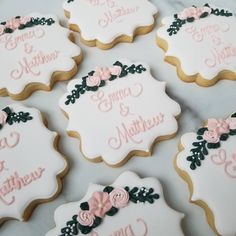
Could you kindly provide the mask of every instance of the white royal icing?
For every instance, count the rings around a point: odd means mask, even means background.
[[[79,0],[69,1],[67,0],[63,6],[64,10],[70,13],[69,23],[77,25],[80,29],[82,38],[88,41],[93,40],[97,40],[104,44],[108,44],[115,40],[118,36],[125,35],[132,37],[136,28],[143,26],[149,26],[153,24],[154,20],[153,16],[158,12],[155,6],[147,0],[135,0],[131,1],[123,0]]]
[[[154,178],[148,178],[142,179],[132,172],[125,172],[118,177],[118,179],[110,186],[117,187],[123,187],[127,186],[131,188],[136,187],[142,187],[153,188],[155,193],[159,193],[160,197],[153,204],[145,203],[139,203],[135,204],[130,201],[127,206],[119,210],[119,212],[113,216],[105,216],[101,224],[92,231],[88,236],[106,236],[127,235],[148,236],[146,235],[184,236],[180,224],[180,222],[184,216],[183,214],[176,211],[169,207],[164,199],[162,187],[158,180]],[[71,220],[73,215],[78,215],[80,207],[80,203],[87,201],[95,191],[103,191],[104,186],[94,184],[90,184],[87,192],[83,199],[77,202],[73,202],[60,206],[55,212],[54,218],[56,223],[56,227],[45,235],[50,236],[61,235],[61,229],[66,226],[66,222]],[[83,235],[80,232],[79,235]]]
[[[212,14],[193,22],[184,24],[176,34],[170,36],[167,30],[174,20],[174,17],[167,17],[162,20],[162,27],[157,32],[157,37],[166,41],[168,45],[168,49],[165,54],[166,57],[177,57],[181,63],[181,68],[186,76],[192,76],[199,73],[205,80],[210,81],[222,71],[227,70],[234,72],[236,72],[236,19],[234,15],[229,17],[221,16],[217,16]]]
[[[35,83],[40,83],[49,86],[52,78],[53,72],[59,71],[64,72],[72,70],[75,66],[75,62],[72,58],[80,55],[81,51],[79,47],[73,43],[68,39],[70,32],[68,29],[61,27],[58,20],[55,15],[42,15],[38,13],[32,13],[26,17],[40,18],[45,17],[46,19],[51,18],[56,22],[51,25],[39,25],[23,29],[23,30],[16,29],[13,33],[5,33],[0,36],[0,61],[4,61],[4,66],[2,66],[0,73],[1,80],[0,81],[0,89],[6,88],[10,94],[20,94],[28,84]]]
[[[184,171],[190,176],[193,187],[193,193],[191,197],[192,201],[200,200],[205,202],[213,213],[215,226],[220,235],[229,236],[236,236],[236,224],[235,226],[236,208],[235,200],[236,192],[236,136],[231,136],[225,141],[220,141],[220,147],[215,149],[208,149],[209,154],[205,156],[205,160],[202,161],[200,166],[193,170],[190,167],[190,162],[186,158],[192,154],[191,149],[194,148],[193,143],[198,141],[196,133],[187,133],[181,137],[181,143],[184,149],[177,155],[177,166],[179,169]]]
[[[149,152],[152,144],[158,138],[163,136],[174,135],[177,131],[178,125],[175,117],[179,115],[181,111],[179,106],[176,102],[169,98],[165,91],[166,83],[155,80],[151,75],[149,66],[143,63],[132,63],[127,60],[122,60],[123,65],[141,65],[147,70],[139,74],[137,73],[133,74],[129,73],[127,76],[111,81],[106,81],[106,85],[100,88],[95,92],[89,91],[82,95],[72,104],[66,105],[65,102],[70,92],[65,94],[60,100],[59,104],[62,110],[66,112],[69,117],[69,123],[67,129],[68,132],[73,131],[79,133],[81,140],[81,149],[86,158],[93,161],[98,158],[110,165],[115,165],[120,164],[133,150],[139,150]],[[81,79],[73,79],[68,86],[68,91],[73,90],[76,84],[81,84]],[[119,93],[125,96],[115,96]]]
[[[40,199],[49,199],[57,193],[58,189],[58,183],[56,176],[62,173],[67,167],[66,160],[54,149],[54,141],[57,135],[56,133],[47,129],[43,123],[41,114],[38,110],[20,105],[13,104],[8,107],[14,112],[29,112],[33,119],[26,122],[16,122],[11,125],[5,123],[0,131],[0,213],[0,222],[7,218],[14,218],[20,220],[24,220],[24,213],[28,206],[34,201]]]

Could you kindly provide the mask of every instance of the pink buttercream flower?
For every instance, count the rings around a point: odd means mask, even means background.
[[[114,66],[109,68],[111,75],[114,75],[119,76],[121,74],[122,68],[119,66]]]
[[[104,67],[96,67],[95,70],[94,76],[97,76],[101,78],[99,79],[106,81],[104,80],[108,80],[111,76],[111,73],[109,69],[110,68]]]
[[[92,226],[94,222],[95,216],[89,211],[80,211],[78,215],[77,220],[81,225],[86,226]]]
[[[129,199],[129,195],[127,191],[125,189],[121,188],[116,188],[110,193],[109,198],[110,196],[110,201],[113,207],[120,208],[126,207],[128,205]]]
[[[94,76],[89,76],[86,81],[87,86],[90,87],[99,86],[101,82],[101,78],[99,76],[93,75]]]
[[[8,116],[6,112],[5,111],[1,111],[0,109],[0,125],[2,125],[2,126],[6,124],[6,121]]]
[[[234,130],[236,129],[236,118],[234,117],[230,117],[232,118],[228,118],[226,121],[226,122],[229,126],[229,129]]]
[[[18,18],[13,18],[9,20],[6,22],[6,28],[9,28],[13,30],[18,29],[18,27],[19,27],[21,23],[20,24],[20,19]]]
[[[229,125],[225,120],[221,119],[217,119],[211,118],[213,119],[208,119],[208,130],[210,131],[214,131],[218,133],[219,135],[229,133]]]
[[[178,13],[178,18],[182,20],[187,20],[185,19],[193,17],[196,20],[200,19],[200,17],[203,13],[208,12],[206,13],[210,14],[212,10],[210,9],[212,8],[206,7],[191,7],[184,9],[179,15]]]
[[[31,20],[31,17],[27,16],[24,16],[20,18],[20,24],[24,25]]]
[[[88,201],[89,207],[90,212],[95,215],[101,218],[103,218],[107,211],[108,212],[112,207],[112,205],[109,199],[109,194],[105,192],[95,192],[94,194],[93,192],[92,199],[91,197]]]
[[[220,135],[215,131],[205,131],[203,135],[203,139],[207,141],[209,143],[218,143],[220,140]]]
[[[2,35],[4,33],[5,27],[4,25],[0,24],[0,35]]]

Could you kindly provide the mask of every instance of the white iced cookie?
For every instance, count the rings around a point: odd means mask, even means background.
[[[132,42],[135,35],[139,35],[148,33],[153,29],[155,16],[157,13],[156,7],[148,0],[134,0],[130,1],[124,0],[66,0],[63,6],[66,15],[69,19],[69,24],[71,29],[81,33],[81,41],[89,46],[96,46],[102,49],[108,49],[112,47],[117,43],[122,42]]]
[[[230,236],[236,236],[236,226],[235,222],[236,214],[236,206],[235,202],[236,190],[236,113],[235,113],[226,119],[209,119],[206,126],[198,130],[197,133],[188,133],[183,136],[181,140],[181,150],[176,159],[176,168],[181,177],[188,182],[191,193],[191,201],[201,206],[206,212],[208,221],[211,226],[219,235]]]
[[[61,189],[61,179],[65,174],[67,170],[67,162],[57,150],[56,152],[58,141],[58,135],[45,127],[41,114],[38,110],[20,105],[13,104],[0,111],[0,210],[0,224],[9,219],[15,219],[23,221],[28,219],[34,207],[39,203],[51,200],[58,194]]]
[[[176,118],[180,113],[180,107],[176,102],[169,98],[165,91],[165,83],[157,81],[151,76],[149,66],[143,63],[133,63],[127,60],[116,61],[111,67],[97,67],[87,75],[81,78],[72,80],[68,86],[68,91],[60,100],[59,104],[61,108],[67,115],[69,119],[67,130],[70,136],[80,137],[81,141],[81,148],[82,152],[87,159],[95,162],[102,161],[111,166],[118,166],[122,165],[131,157],[135,155],[145,156],[151,155],[152,145],[157,141],[170,138],[177,132],[178,127]]]
[[[82,56],[80,48],[70,41],[73,40],[72,35],[69,30],[60,26],[59,22],[55,15],[42,15],[38,13],[33,13],[22,17],[18,16],[1,23],[0,24],[0,61],[4,62],[0,72],[0,96],[4,96],[8,95],[15,100],[21,100],[27,98],[30,94],[36,90],[50,90],[55,82],[61,80],[69,80],[77,71],[77,65],[81,60]]]
[[[165,201],[161,185],[157,179],[153,178],[140,179],[134,172],[123,172],[112,185],[106,186],[90,184],[87,192],[83,199],[77,202],[73,202],[60,206],[55,212],[55,219],[56,227],[45,235],[48,236],[54,236],[58,235],[63,236],[85,235],[94,236],[115,236],[119,235],[134,236],[152,236],[157,235],[174,236],[184,236],[180,224],[184,215],[170,208]]]
[[[178,74],[181,79],[186,82],[195,82],[199,85],[204,86],[210,86],[214,84],[219,80],[224,79],[236,80],[236,19],[234,15],[230,10],[205,4],[203,7],[197,7],[195,6],[185,9],[181,12],[172,16],[164,18],[162,21],[162,27],[157,32],[157,41],[159,46],[165,50],[165,58],[169,63],[174,64],[177,68]]]

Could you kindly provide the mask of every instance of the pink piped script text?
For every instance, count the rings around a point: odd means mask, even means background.
[[[232,178],[236,179],[236,152],[234,153],[229,157],[229,155],[227,155],[227,153],[225,149],[221,148],[216,154],[212,154],[210,157],[210,158],[212,162],[213,163],[218,166],[222,166],[226,175],[227,176],[231,178]]]
[[[136,224],[134,225],[128,224],[130,225],[124,226],[124,227],[117,230],[112,231],[110,235],[109,233],[109,236],[147,236],[148,234],[148,226],[144,219],[140,218],[136,219]],[[91,234],[91,236],[98,236],[100,235],[96,232],[94,230]]]
[[[27,75],[31,77],[37,77],[41,75],[41,69],[40,67],[50,63],[54,62],[59,56],[60,51],[58,50],[44,52],[43,48],[39,50],[35,48],[41,44],[39,40],[45,37],[46,33],[42,26],[38,26],[31,29],[32,30],[22,31],[19,35],[11,34],[5,34],[0,37],[0,45],[4,43],[4,48],[8,51],[14,52],[20,48],[17,48],[21,45],[23,50],[21,54],[16,53],[23,58],[17,58],[13,53],[12,58],[17,59],[17,63],[16,67],[9,71],[10,75],[10,78],[14,80],[18,80]]]
[[[0,136],[0,151],[7,148],[10,149],[14,148],[15,147],[19,144],[20,138],[20,134],[18,132],[14,131],[12,133],[11,131],[9,135],[2,138]]]
[[[219,23],[209,24],[202,27],[198,27],[195,25],[192,26],[185,29],[186,32],[190,34],[191,34],[193,40],[197,42],[201,42],[207,38],[208,37],[216,37],[216,35],[215,34],[220,32],[222,33],[227,32],[231,29],[230,28],[229,24],[225,22],[220,22],[222,23],[217,24]]]
[[[215,23],[206,25],[201,27],[193,26],[189,27],[184,31],[190,34],[191,34],[193,40],[198,43],[202,43],[205,40],[210,39],[213,44],[213,48],[209,48],[209,56],[203,59],[204,60],[204,64],[209,68],[214,68],[218,65],[230,65],[235,58],[236,56],[236,47],[230,43],[225,42],[223,38],[222,39],[222,34],[224,34],[230,31],[230,25],[226,22],[221,22],[219,23]]]
[[[121,125],[117,126],[116,127],[115,135],[109,138],[108,140],[108,144],[111,148],[116,150],[121,148],[124,145],[131,142],[131,143],[136,144],[141,144],[144,140],[139,136],[143,133],[145,133],[161,125],[164,121],[164,116],[161,112],[157,115],[146,119],[140,115],[137,119],[134,119],[131,123],[127,124],[123,122]]]
[[[16,34],[4,34],[1,36],[0,37],[0,45],[3,44],[4,44],[4,48],[9,51],[11,51],[17,48],[18,46],[27,42],[30,42],[35,39],[40,39],[45,35],[45,31],[42,27],[38,26],[39,27],[34,27],[30,30],[26,31],[21,31],[22,33],[16,36],[14,35]]]
[[[0,203],[1,203],[7,206],[14,204],[17,200],[17,196],[15,192],[17,192],[39,180],[42,176],[44,171],[45,171],[45,168],[40,167],[22,176],[16,171],[0,183]]]
[[[92,101],[97,102],[98,109],[102,112],[108,112],[112,110],[114,105],[123,101],[128,98],[132,97],[133,98],[137,98],[142,94],[143,90],[143,85],[140,83],[136,83],[131,86],[123,88],[120,89],[115,91],[108,94],[104,94],[106,93],[102,90],[100,90],[91,96]],[[124,105],[120,105],[121,108]]]
[[[117,1],[111,0],[88,0],[86,1],[94,7],[104,8],[104,10],[101,15],[101,16],[98,20],[98,25],[103,28],[105,28],[115,23],[121,23],[124,17],[134,14],[138,12],[140,8],[139,6],[133,6],[127,7],[122,5],[118,5]]]
[[[35,54],[29,58],[26,56],[25,56],[20,60],[18,61],[17,66],[17,67],[10,72],[10,75],[12,79],[17,80],[21,79],[24,75],[29,75],[35,77],[37,77],[41,75],[40,66],[47,64],[54,61],[59,57],[59,53],[61,53],[57,50],[55,50],[55,51],[47,53],[45,53],[42,51],[40,51]]]

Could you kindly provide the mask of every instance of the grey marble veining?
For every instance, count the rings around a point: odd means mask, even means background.
[[[120,58],[129,58],[135,61],[143,61],[148,63],[151,67],[153,76],[160,80],[167,82],[167,93],[182,105],[182,114],[179,120],[179,131],[176,137],[170,140],[159,143],[155,146],[152,157],[146,158],[132,158],[125,166],[116,169],[112,169],[102,164],[94,164],[87,161],[83,158],[79,150],[79,141],[75,139],[68,137],[66,133],[67,120],[58,107],[58,100],[66,90],[66,83],[60,83],[56,84],[52,92],[36,92],[28,99],[22,102],[23,104],[39,108],[46,116],[48,120],[50,129],[60,132],[61,138],[61,149],[68,158],[71,166],[70,172],[64,179],[63,190],[59,197],[49,203],[38,206],[33,212],[32,216],[28,222],[9,221],[0,228],[0,236],[43,236],[50,229],[54,227],[54,221],[53,217],[54,211],[59,205],[71,201],[75,201],[81,198],[85,193],[90,182],[105,184],[111,183],[119,174],[125,170],[131,170],[136,172],[143,177],[152,176],[157,177],[162,183],[166,199],[170,206],[186,215],[183,221],[183,229],[186,236],[214,236],[213,232],[206,222],[204,211],[199,207],[188,202],[189,194],[186,183],[178,176],[173,167],[173,160],[178,150],[178,143],[182,134],[186,132],[195,130],[202,125],[203,121],[210,117],[224,117],[236,110],[235,94],[236,86],[236,81],[221,81],[214,86],[205,89],[194,84],[188,84],[183,82],[177,78],[175,67],[168,64],[163,61],[164,54],[162,50],[156,46],[155,39],[157,27],[159,27],[161,18],[165,16],[179,11],[184,8],[193,4],[200,5],[206,3],[205,0],[194,1],[184,0],[175,1],[173,0],[152,0],[160,10],[155,29],[148,35],[137,37],[133,44],[120,44],[108,51],[103,51],[96,48],[85,47],[78,42],[82,49],[84,54],[84,59],[80,67],[78,75],[84,75],[102,61],[104,65],[108,65]],[[63,15],[62,4],[62,0],[39,1],[33,0],[23,0],[19,1],[11,0],[0,0],[0,18],[3,20],[15,15],[20,15],[35,11],[46,13],[54,13],[58,15],[65,26],[67,21]],[[236,7],[235,0],[216,0],[208,2],[215,5],[224,6],[232,9],[236,13]],[[3,107],[13,102],[8,98],[0,98],[0,107]]]

